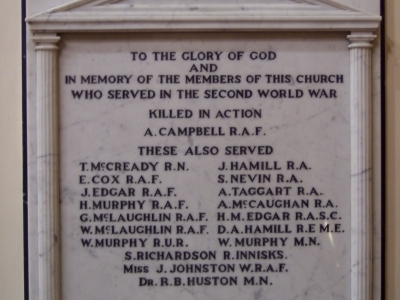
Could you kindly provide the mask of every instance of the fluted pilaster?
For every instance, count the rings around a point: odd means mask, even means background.
[[[56,45],[60,38],[54,35],[41,35],[31,38],[36,44],[37,82],[37,162],[38,196],[38,225],[39,281],[39,300],[60,300],[60,241],[59,218],[59,139],[58,116],[58,48]]]
[[[372,165],[371,158],[372,140],[371,67],[371,41],[376,37],[369,33],[355,33],[347,36],[350,42],[349,48],[350,50],[350,90],[351,124],[351,300],[372,300]]]

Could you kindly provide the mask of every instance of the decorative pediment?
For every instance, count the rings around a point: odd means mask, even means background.
[[[178,30],[308,30],[341,30],[345,31],[362,30],[370,31],[377,28],[381,19],[380,17],[331,0],[259,0],[243,1],[233,0],[229,1],[219,0],[186,1],[178,0],[163,1],[159,0],[140,1],[136,0],[78,0],[52,9],[26,19],[32,32],[78,32],[115,31]]]

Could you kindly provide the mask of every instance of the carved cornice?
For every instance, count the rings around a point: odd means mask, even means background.
[[[333,31],[372,30],[378,28],[381,18],[377,16],[331,0],[314,0],[285,2],[267,1],[262,4],[252,4],[246,2],[242,4],[199,4],[188,1],[184,4],[148,4],[144,1],[127,0],[123,1],[107,0],[79,0],[55,8],[26,19],[32,32],[110,32],[133,31],[201,31],[229,30],[298,31],[303,30],[314,31],[318,30]]]

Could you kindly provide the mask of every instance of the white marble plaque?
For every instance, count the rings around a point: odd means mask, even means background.
[[[120,299],[197,299],[201,300],[256,299],[339,299],[368,300],[380,298],[380,218],[379,107],[376,66],[372,64],[373,44],[380,17],[331,0],[286,1],[186,1],[147,1],[77,0],[29,17],[28,143],[29,149],[29,292],[31,300]]]
[[[350,299],[350,138],[349,59],[348,43],[344,34],[248,34],[171,34],[72,35],[63,36],[60,55],[61,237],[62,299],[124,299]]]

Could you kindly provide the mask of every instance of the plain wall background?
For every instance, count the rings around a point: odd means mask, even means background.
[[[386,63],[386,164],[386,291],[387,299],[393,300],[400,299],[400,19],[395,17],[400,15],[400,1],[396,0],[387,0],[385,12],[386,16],[385,26],[386,30],[385,39],[386,55],[385,59]]]
[[[21,40],[21,8],[20,1],[10,0],[2,0],[0,12],[0,299],[7,300],[16,300],[23,299],[23,242],[22,187],[22,102],[21,97],[22,93]]]
[[[22,300],[24,296],[23,275],[23,261],[22,168],[22,103],[21,26],[21,6],[20,1],[10,0],[2,0],[0,15],[0,138],[0,299],[9,300]],[[394,17],[400,15],[400,0],[386,0],[386,7],[386,78],[386,166],[386,197],[386,299],[391,300],[400,299],[400,20]]]

